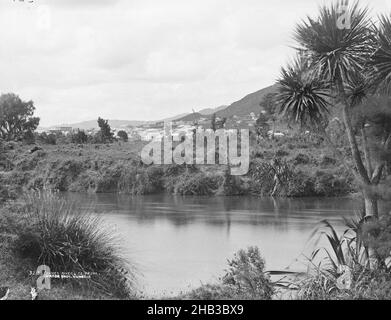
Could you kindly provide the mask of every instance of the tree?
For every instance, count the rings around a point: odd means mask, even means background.
[[[128,135],[126,131],[122,130],[120,130],[117,134],[117,135],[122,141],[127,142],[128,140]]]
[[[38,135],[38,140],[42,143],[46,144],[55,145],[57,144],[57,139],[56,135],[52,133],[48,134],[45,132],[42,133]]]
[[[88,142],[88,137],[84,130],[78,130],[77,132],[72,134],[71,138],[71,142],[77,144],[84,144]]]
[[[367,133],[368,119],[361,122],[360,130],[356,129],[353,122],[356,109],[365,99],[372,99],[378,97],[380,90],[389,87],[391,76],[391,39],[390,35],[391,23],[389,18],[383,17],[378,28],[373,27],[374,23],[369,18],[367,8],[360,8],[358,2],[347,8],[340,1],[336,5],[324,6],[320,8],[320,13],[317,19],[309,18],[298,25],[295,32],[295,39],[298,43],[298,49],[299,57],[293,65],[282,70],[281,77],[279,81],[279,100],[281,107],[280,111],[294,121],[317,128],[330,144],[332,144],[326,134],[325,127],[328,122],[329,109],[332,101],[337,102],[341,109],[344,125],[350,148],[350,155],[343,154],[339,149],[333,148],[339,158],[353,174],[362,191],[365,202],[365,209],[366,217],[378,217],[378,200],[373,190],[379,185],[387,160],[379,158],[373,164],[363,160],[370,158]],[[383,131],[382,142],[382,150],[388,150],[390,146],[390,132]],[[350,17],[350,26],[342,29],[339,25],[342,13]],[[347,158],[352,162],[353,166],[348,163]]]
[[[260,103],[261,110],[262,112],[261,117],[267,121],[269,121],[270,120],[273,124],[273,130],[274,132],[275,123],[277,119],[277,113],[278,115],[277,108],[278,106],[276,102],[276,93],[269,93],[265,95]]]
[[[213,113],[211,120],[211,129],[214,131],[216,131],[216,113]]]
[[[99,117],[98,120],[98,125],[100,129],[99,135],[99,139],[101,143],[112,142],[113,140],[113,134],[111,131],[110,125],[108,124],[108,120],[105,120]]]
[[[36,117],[33,117],[35,109],[33,101],[24,102],[16,95],[12,93],[2,94],[0,97],[0,137],[5,140],[11,140],[20,139],[24,137],[27,132],[33,132],[38,127],[40,119]]]
[[[268,118],[266,114],[261,112],[255,124],[255,130],[258,138],[262,137],[263,138],[267,138],[268,136],[268,132],[270,131],[270,127],[268,123]]]
[[[211,121],[211,129],[214,131],[221,129],[223,129],[226,123],[227,119],[225,116],[223,119],[219,120],[216,119],[216,114],[215,112],[212,116]]]

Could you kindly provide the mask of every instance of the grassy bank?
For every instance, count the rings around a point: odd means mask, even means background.
[[[89,214],[80,210],[76,204],[59,198],[51,192],[33,192],[23,196],[16,202],[12,202],[3,207],[0,212],[0,283],[4,286],[8,286],[12,288],[10,299],[30,299],[30,289],[36,286],[36,281],[38,276],[34,275],[38,266],[45,265],[49,267],[51,272],[62,277],[51,279],[51,289],[41,291],[38,287],[39,299],[127,299],[135,296],[134,281],[134,275],[131,266],[121,256],[118,241],[102,226],[100,221]]]
[[[0,181],[1,185],[0,196],[5,197],[15,196],[23,189],[45,189],[76,192],[143,194],[161,193],[163,192],[186,195],[239,195],[248,194],[262,196],[306,197],[311,196],[342,196],[355,191],[352,177],[348,174],[343,166],[338,165],[333,155],[323,143],[302,137],[302,143],[297,143],[297,137],[265,140],[251,146],[250,169],[248,175],[237,177],[229,176],[227,166],[145,166],[140,160],[140,151],[145,143],[137,142],[102,144],[87,144],[83,145],[67,144],[57,146],[47,145],[40,145],[38,150],[31,153],[32,146],[26,146],[20,143],[9,143],[5,145],[3,157],[0,161]]]

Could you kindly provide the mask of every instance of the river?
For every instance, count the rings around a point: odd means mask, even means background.
[[[360,206],[360,201],[350,198],[310,199],[281,199],[246,197],[186,197],[163,195],[141,196],[135,197],[111,194],[88,195],[84,194],[70,194],[66,195],[101,216],[104,223],[110,230],[118,235],[124,256],[137,267],[139,288],[149,296],[171,296],[204,283],[212,282],[225,273],[226,262],[237,250],[251,246],[258,246],[266,262],[267,270],[282,270],[288,268],[293,271],[303,270],[305,258],[313,250],[308,240],[311,233],[321,220],[326,219],[342,227],[342,217],[354,217]]]

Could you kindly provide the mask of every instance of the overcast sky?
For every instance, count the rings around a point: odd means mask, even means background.
[[[157,120],[181,113],[229,104],[252,92],[273,84],[282,66],[292,57],[292,31],[295,24],[307,14],[314,14],[320,1],[308,0],[193,0],[36,0],[32,3],[9,0],[0,0],[0,92],[16,92],[25,100],[34,100],[42,126],[91,120],[101,116],[109,119],[144,120]],[[372,6],[380,12],[388,6],[391,10],[391,0],[371,0]]]

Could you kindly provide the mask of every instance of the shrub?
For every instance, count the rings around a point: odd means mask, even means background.
[[[242,182],[240,177],[231,175],[230,170],[231,169],[227,168],[224,173],[223,180],[222,184],[221,184],[218,192],[217,193],[221,195],[241,195],[245,192],[244,191],[242,187]]]
[[[329,221],[323,221],[320,227],[314,231],[313,235],[326,236],[329,246],[324,248],[315,248],[310,260],[310,273],[302,280],[297,283],[299,299],[312,300],[339,300],[346,299],[351,300],[364,299],[368,300],[377,299],[391,299],[391,275],[389,267],[385,262],[390,256],[390,244],[389,229],[384,225],[389,225],[390,218],[386,217],[383,221],[367,223],[360,221],[346,221],[346,228],[340,237]],[[379,259],[380,263],[371,265],[369,257],[369,247],[375,251],[375,256]],[[327,256],[319,263],[315,261],[321,249],[325,250]],[[384,226],[379,228],[379,224]]]
[[[287,194],[288,197],[308,197],[315,196],[316,194],[314,188],[314,178],[309,176],[303,172],[301,171],[296,171],[288,181]]]
[[[118,191],[124,193],[135,195],[140,195],[157,193],[163,190],[163,171],[161,168],[152,166],[147,168],[143,167],[128,167],[123,170],[118,181]]]
[[[128,140],[128,135],[126,131],[122,130],[120,130],[117,134],[117,135],[122,141],[127,142]]]
[[[347,179],[343,177],[337,177],[332,174],[320,171],[318,171],[315,176],[314,189],[315,193],[319,196],[325,196],[329,197],[334,196],[340,196],[348,194],[352,189],[351,185]]]
[[[48,265],[52,272],[63,273],[92,273],[91,279],[84,280],[72,279],[72,283],[89,286],[95,290],[120,298],[129,297],[133,279],[129,271],[129,267],[119,254],[119,250],[115,240],[108,231],[104,230],[99,219],[79,209],[75,204],[59,198],[52,193],[31,193],[24,197],[24,205],[21,210],[26,220],[24,225],[18,229],[18,237],[14,245],[16,250],[22,258],[30,260],[33,265]]]
[[[272,172],[272,168],[270,164],[266,162],[264,162],[257,160],[253,160],[250,164],[248,175],[250,179],[250,189],[251,193],[258,195],[270,195],[273,189],[274,183],[274,176]]]
[[[184,297],[186,298],[200,300],[221,300],[225,299],[242,300],[248,300],[252,299],[257,300],[270,300],[274,293],[274,289],[269,277],[265,272],[265,263],[257,247],[250,247],[246,250],[240,250],[235,254],[233,259],[228,261],[229,268],[223,278],[221,278],[218,284],[212,284],[204,285],[199,288],[192,291]]]
[[[49,134],[48,134],[44,132],[38,135],[38,141],[44,144],[55,145],[56,145],[57,141],[56,135],[51,133]]]
[[[373,250],[373,255],[377,260],[380,267],[391,270],[391,215],[385,215],[377,219],[364,224],[362,237],[367,246]]]
[[[321,159],[320,163],[322,166],[335,165],[336,165],[337,161],[337,160],[331,157],[324,155],[323,155]]]
[[[259,299],[266,300],[271,299],[274,291],[269,278],[265,273],[265,262],[260,253],[259,248],[255,247],[250,247],[246,250],[240,250],[235,254],[233,259],[228,261],[229,268],[226,274],[223,278],[222,281],[224,285],[230,285],[236,287],[238,295],[249,292],[255,299]]]
[[[276,152],[275,156],[280,158],[289,156],[289,152],[288,152],[284,150],[280,149]]]
[[[174,187],[174,193],[182,195],[213,195],[219,187],[221,183],[222,177],[220,176],[215,176],[201,172],[196,174],[186,174],[178,177],[177,181]]]
[[[33,180],[37,180],[37,179],[41,181],[42,185],[54,190],[63,191],[68,191],[69,186],[73,183],[84,170],[84,164],[82,161],[71,159],[63,159],[65,160],[60,160],[49,162],[45,168],[43,168],[43,171],[36,175]],[[31,183],[35,184],[34,181]]]
[[[77,144],[84,144],[88,142],[88,135],[82,130],[78,130],[77,132],[72,134],[71,137],[71,142]]]
[[[305,165],[309,164],[311,160],[309,156],[305,154],[301,154],[301,153],[297,155],[293,160],[294,165]]]
[[[34,144],[35,142],[35,137],[34,133],[30,130],[29,130],[25,132],[24,131],[23,137],[23,141],[28,145]]]

